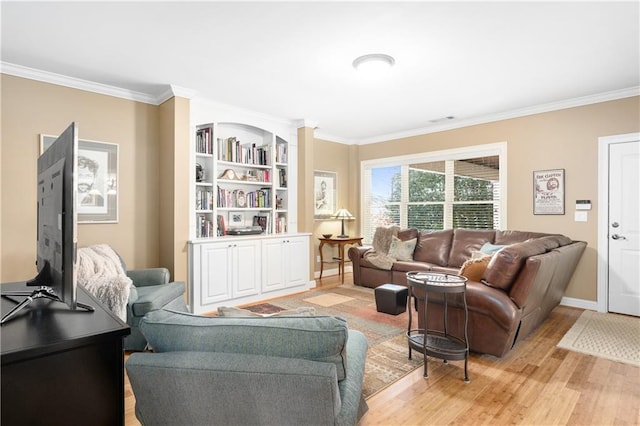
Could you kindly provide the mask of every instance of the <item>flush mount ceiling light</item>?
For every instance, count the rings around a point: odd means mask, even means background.
[[[357,71],[368,74],[379,74],[388,71],[395,63],[395,59],[389,55],[383,54],[368,54],[356,58],[353,62],[353,66]]]

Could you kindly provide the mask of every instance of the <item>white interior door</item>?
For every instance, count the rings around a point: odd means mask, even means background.
[[[640,316],[640,164],[640,141],[636,140],[631,142],[613,143],[609,145],[609,194],[608,243],[608,311],[636,316]]]

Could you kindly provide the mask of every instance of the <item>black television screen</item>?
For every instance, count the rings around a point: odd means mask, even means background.
[[[72,123],[38,159],[37,200],[38,204],[37,221],[37,268],[39,276],[27,284],[31,285],[46,286],[51,288],[56,295],[72,309],[76,308],[76,293],[77,279],[76,258],[77,236],[77,214],[76,210],[77,186],[78,129],[76,123]]]
[[[3,316],[0,322],[3,324],[36,299],[45,298],[66,303],[72,311],[79,307],[88,311],[93,311],[93,307],[77,302],[77,213],[76,208],[77,182],[78,132],[77,123],[73,123],[38,157],[37,196],[37,276],[26,282],[27,286],[38,286],[33,291],[2,292],[2,296],[9,298],[17,304],[13,309]],[[27,296],[21,301],[14,300],[15,296]]]

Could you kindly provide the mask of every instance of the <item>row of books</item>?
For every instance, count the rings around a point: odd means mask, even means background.
[[[209,220],[202,214],[198,219],[198,224],[196,230],[196,237],[199,238],[213,237],[214,235],[213,223]]]
[[[271,165],[271,147],[268,145],[259,146],[254,143],[250,144],[242,144],[235,136],[225,139],[218,138],[218,160],[245,164],[260,165]]]
[[[200,190],[196,192],[196,210],[212,210],[214,206],[214,195],[213,191]]]
[[[196,132],[196,144],[195,148],[197,153],[213,154],[213,141],[211,135],[211,130],[210,126],[205,128],[199,129]]]
[[[277,145],[276,143],[276,162],[279,163],[287,163],[288,161],[287,148],[287,144],[282,143],[278,143]]]
[[[279,171],[279,186],[283,188],[287,187],[287,174],[286,169],[282,168],[280,168]]]
[[[287,231],[287,225],[286,216],[280,215],[276,220],[275,226],[276,228],[276,233],[286,233]]]
[[[271,208],[272,204],[272,192],[271,188],[263,188],[255,191],[247,192],[240,190],[229,190],[218,187],[217,202],[217,207],[228,208],[242,207],[255,208]]]

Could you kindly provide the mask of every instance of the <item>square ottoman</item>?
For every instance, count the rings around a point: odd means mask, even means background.
[[[374,291],[377,311],[393,315],[397,315],[406,311],[407,298],[408,294],[408,288],[404,286],[392,284],[383,284],[383,285],[376,287]]]

